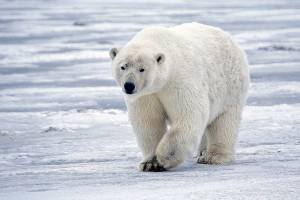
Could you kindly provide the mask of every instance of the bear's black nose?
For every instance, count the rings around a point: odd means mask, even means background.
[[[133,94],[134,88],[135,90],[135,85],[131,82],[127,82],[124,84],[124,88],[127,94]]]

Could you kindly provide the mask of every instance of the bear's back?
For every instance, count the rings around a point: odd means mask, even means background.
[[[158,42],[159,43],[172,38],[172,34],[168,28],[160,26],[151,26],[153,27],[149,27],[145,28],[136,34],[132,40],[135,41],[141,41],[154,42],[154,43]]]
[[[152,46],[152,48],[161,48],[166,47],[166,49],[170,49],[179,48],[183,51],[187,50],[193,47],[196,49],[201,50],[202,47],[204,51],[209,46],[214,45],[218,43],[222,45],[222,43],[228,41],[232,41],[231,37],[228,33],[224,31],[219,28],[198,23],[194,22],[192,23],[187,23],[176,26],[171,27],[155,26],[145,28],[135,35],[129,44],[132,44],[145,47],[146,46]]]

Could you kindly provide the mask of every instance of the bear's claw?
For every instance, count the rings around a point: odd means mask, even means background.
[[[151,160],[144,163],[141,163],[141,167],[142,171],[151,172],[163,172],[167,170],[160,164],[158,162],[156,158],[156,156],[154,156]]]
[[[200,156],[197,161],[197,163],[204,164],[209,164],[209,162],[205,160],[205,157],[204,156]]]

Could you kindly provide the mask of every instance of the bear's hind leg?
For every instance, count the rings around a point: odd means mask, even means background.
[[[219,116],[207,127],[208,131],[207,137],[208,141],[208,146],[207,150],[204,155],[200,155],[198,159],[198,163],[205,164],[223,164],[228,163],[234,161],[235,157],[235,148],[237,140],[238,134],[238,130],[241,119],[241,108],[237,106],[238,107],[230,107],[223,113]]]
[[[208,141],[206,140],[208,140],[207,137],[208,133],[208,129],[205,129],[205,130],[202,136],[201,142],[198,149],[197,153],[197,157],[199,157],[205,155],[205,154],[207,150]]]

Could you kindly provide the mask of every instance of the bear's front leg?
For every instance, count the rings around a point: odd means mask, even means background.
[[[157,147],[163,136],[166,132],[167,128],[166,121],[166,116],[164,108],[155,95],[147,95],[140,98],[133,102],[127,102],[129,118],[135,133],[139,147],[141,150],[143,158],[139,165],[139,170],[144,171],[165,171],[164,169],[157,161],[155,154]]]
[[[202,126],[198,126],[194,124],[190,124],[187,122],[180,122],[180,125],[172,126],[168,133],[164,135],[163,139],[162,139],[157,148],[156,153],[156,158],[160,166],[167,170],[176,167],[182,163],[196,150],[199,145],[202,134],[204,129]],[[198,122],[197,124],[201,123]]]

